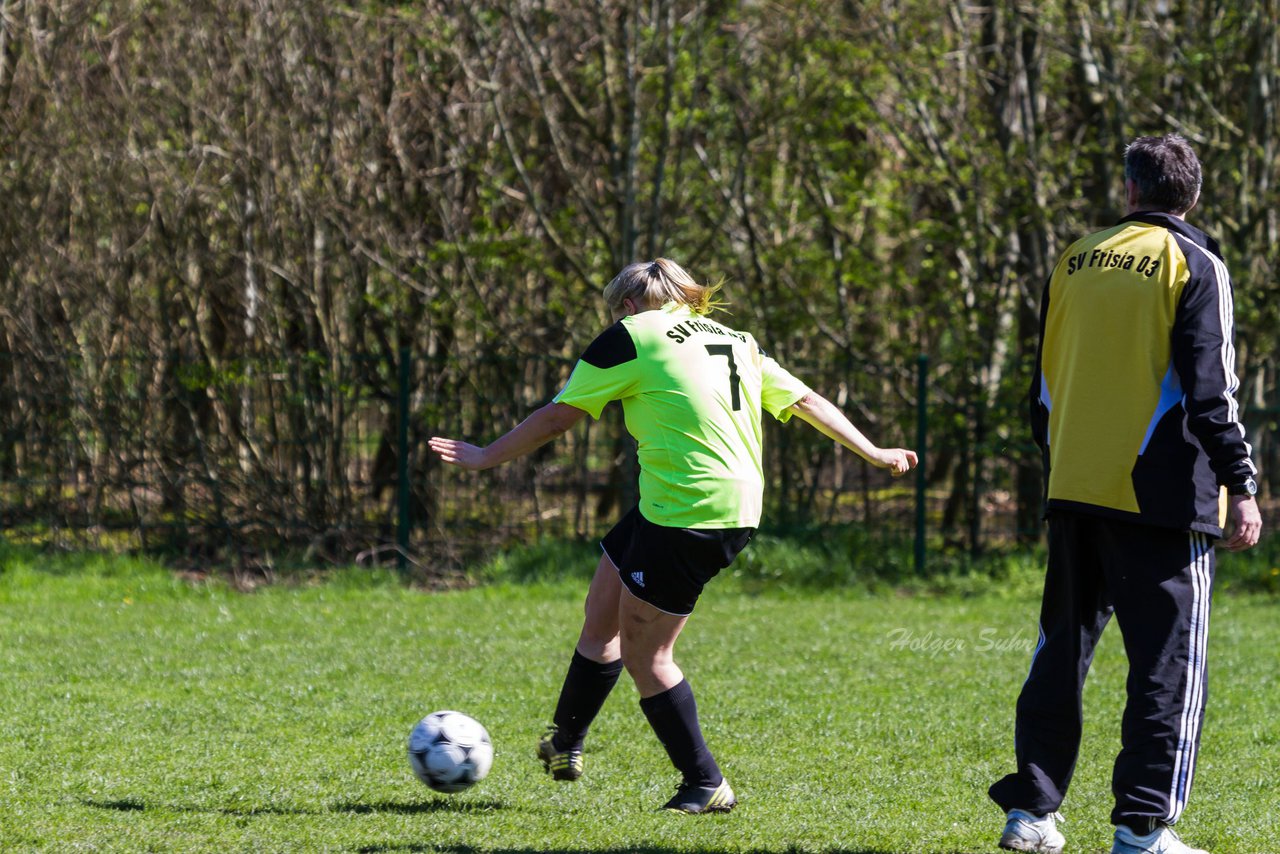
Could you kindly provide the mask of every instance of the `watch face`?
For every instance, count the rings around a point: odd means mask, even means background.
[[[1238,496],[1255,496],[1258,490],[1256,480],[1251,476],[1227,489],[1228,494]]]

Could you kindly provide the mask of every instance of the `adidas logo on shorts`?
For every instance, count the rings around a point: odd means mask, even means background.
[[[634,583],[641,587],[645,586],[643,572],[634,572],[630,574]]]

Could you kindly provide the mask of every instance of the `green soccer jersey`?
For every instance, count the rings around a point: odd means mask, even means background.
[[[637,442],[640,467],[640,513],[651,522],[668,527],[702,528],[756,527],[759,523],[762,505],[762,409],[784,422],[790,417],[789,408],[810,389],[763,353],[752,336],[693,313],[687,306],[674,303],[624,318],[599,336],[582,355],[556,402],[572,405],[598,419],[607,402],[621,400],[627,428]]]

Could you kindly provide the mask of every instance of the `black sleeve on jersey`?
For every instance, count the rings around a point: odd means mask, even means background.
[[[1234,395],[1237,382],[1232,363],[1233,308],[1230,282],[1222,268],[1194,250],[1184,247],[1189,275],[1176,311],[1172,334],[1173,362],[1182,384],[1188,429],[1204,449],[1219,484],[1230,485],[1241,483],[1257,471],[1250,458]]]
[[[1046,470],[1047,468],[1048,440],[1048,428],[1049,412],[1041,398],[1043,379],[1042,364],[1044,335],[1050,297],[1049,283],[1046,282],[1042,295],[1039,319],[1039,336],[1034,369],[1028,396],[1030,423],[1033,440],[1046,457]]]
[[[580,359],[593,367],[601,369],[608,369],[636,359],[637,355],[635,344],[623,323],[619,321],[600,334],[587,348]]]

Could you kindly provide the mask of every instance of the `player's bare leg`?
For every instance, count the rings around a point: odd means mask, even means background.
[[[683,813],[726,812],[736,806],[736,798],[717,765],[701,734],[693,692],[673,658],[674,645],[688,618],[666,613],[634,596],[629,590],[623,588],[619,605],[622,658],[641,695],[641,707],[676,768],[682,773],[682,782],[675,796],[663,808]]]
[[[599,663],[617,662],[621,658],[619,631],[619,602],[623,587],[617,569],[607,555],[602,554],[589,588],[584,605],[584,622],[576,649],[582,656]]]
[[[551,726],[538,742],[538,757],[556,780],[572,781],[579,778],[584,771],[583,744],[587,731],[616,682],[622,669],[618,623],[618,602],[622,587],[616,568],[606,555],[602,555],[589,589],[584,607],[584,624],[565,679]]]

